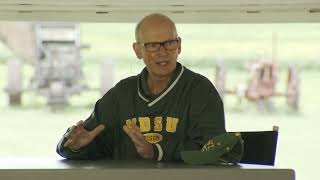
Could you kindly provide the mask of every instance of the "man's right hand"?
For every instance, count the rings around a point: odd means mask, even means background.
[[[70,129],[70,130],[66,136],[68,140],[65,142],[63,146],[68,148],[74,151],[76,151],[83,147],[87,146],[89,143],[93,141],[93,139],[105,129],[105,126],[101,124],[91,131],[87,131],[84,127],[84,123],[82,120],[78,122],[76,126],[72,126]]]

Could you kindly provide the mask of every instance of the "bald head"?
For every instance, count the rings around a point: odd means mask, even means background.
[[[175,24],[169,17],[162,14],[156,13],[152,14],[151,14],[143,18],[137,25],[135,30],[135,34],[136,42],[142,42],[143,40],[143,35],[145,31],[150,29],[151,28],[163,27],[167,29],[168,31],[168,33],[173,33],[175,37],[176,35],[177,37],[177,31],[175,25]]]

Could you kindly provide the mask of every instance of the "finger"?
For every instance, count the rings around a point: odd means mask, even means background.
[[[137,125],[133,125],[132,127],[132,131],[135,135],[135,136],[141,140],[141,141],[145,141],[146,140],[142,133],[141,133],[140,129]]]
[[[77,122],[77,126],[83,124],[84,123],[83,120],[81,120]]]
[[[71,135],[73,139],[79,139],[80,136],[81,138],[81,135],[85,132],[83,130],[77,129],[78,130],[74,130],[76,131]]]
[[[72,131],[70,131],[67,137],[69,139],[75,139],[78,135],[81,130],[80,130],[77,128],[76,128]]]
[[[80,136],[79,133],[75,133],[77,134],[71,134],[69,138],[68,137],[69,144],[68,142],[69,147],[73,147],[77,145],[77,143],[79,143]]]
[[[140,128],[135,124],[132,124],[132,129],[137,130],[140,132]]]
[[[76,150],[74,149],[79,149],[79,145],[76,144],[76,142],[72,140],[68,140],[64,145],[65,148],[73,149]]]
[[[138,142],[138,143],[141,147],[142,146],[147,142],[145,138],[141,132],[139,127],[138,126],[134,124],[131,129],[130,129],[132,133],[134,138],[135,138],[135,142],[139,141]]]
[[[132,139],[134,139],[134,135],[135,136],[133,132],[131,127],[126,125],[125,126],[124,124],[123,129],[128,136]]]
[[[74,125],[71,127],[70,128],[66,135],[67,140],[68,139],[64,144],[63,146],[66,147],[70,147],[68,148],[75,146],[76,144],[76,139],[80,136],[81,132],[83,129],[83,122],[82,120],[78,122],[76,126]]]
[[[68,147],[70,143],[70,141],[68,140],[64,143],[63,147]]]
[[[74,131],[70,132],[68,136],[67,137],[68,139],[74,141],[78,140],[81,136],[82,132],[83,134],[83,129],[79,129],[78,128],[74,129]]]
[[[83,130],[84,128],[84,124],[83,120],[81,120],[77,122],[76,126],[76,130]]]
[[[63,146],[65,147],[69,147],[73,145],[74,143],[75,142],[71,139],[68,139],[64,144]]]
[[[76,126],[72,125],[74,126],[70,127],[68,131],[66,132],[65,137],[69,138],[67,137],[69,137],[71,133],[73,133],[76,128]]]
[[[76,126],[74,125],[70,128],[69,132],[71,132],[75,130],[76,128]]]
[[[123,128],[123,129],[126,133],[131,139],[134,138],[135,134],[134,131],[131,126],[124,125]]]
[[[90,135],[95,137],[96,136],[102,132],[105,128],[106,127],[102,124],[99,125],[94,129],[90,132]]]
[[[124,124],[123,129],[127,135],[131,138],[132,135],[130,129],[126,124],[125,126]]]
[[[135,145],[137,148],[137,146],[142,147],[143,147],[143,141],[138,137],[137,136],[136,132],[135,134],[133,128],[129,128],[129,127],[125,125],[124,127],[123,125],[123,129],[126,133],[131,139]]]

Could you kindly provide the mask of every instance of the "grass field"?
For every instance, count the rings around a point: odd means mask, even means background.
[[[270,58],[272,33],[277,32],[279,39],[278,46],[279,48],[277,62],[281,64],[278,91],[285,91],[286,66],[290,61],[299,65],[301,78],[301,107],[299,112],[292,111],[286,104],[284,98],[274,98],[275,111],[271,113],[259,113],[254,104],[244,101],[241,105],[237,104],[237,98],[230,96],[225,97],[226,122],[228,131],[263,130],[269,130],[275,125],[280,127],[276,166],[282,168],[292,168],[296,170],[297,180],[304,180],[317,179],[313,173],[318,170],[320,158],[316,155],[320,150],[319,139],[317,134],[320,126],[320,115],[319,111],[320,99],[320,52],[320,24],[310,24],[264,25],[178,25],[178,29],[183,40],[183,50],[179,60],[191,69],[204,75],[213,81],[214,69],[214,63],[219,59],[223,60],[228,67],[227,87],[231,87],[246,80],[247,74],[243,67],[248,60],[261,57]],[[1,126],[0,130],[1,134],[0,139],[1,147],[0,156],[46,156],[56,157],[55,146],[66,128],[81,119],[85,119],[91,112],[95,102],[100,96],[98,92],[85,92],[79,96],[70,97],[70,106],[63,111],[53,112],[46,106],[46,99],[31,93],[24,93],[23,98],[23,105],[19,107],[8,107],[5,92],[0,91]],[[83,52],[83,68],[86,80],[91,87],[99,87],[99,63],[105,59],[112,59],[115,65],[114,76],[116,82],[128,76],[138,74],[143,66],[142,61],[137,61],[131,49],[134,28],[134,24],[83,24],[82,29],[83,42],[91,44],[91,49]],[[3,89],[6,85],[7,71],[5,62],[12,54],[4,48],[0,48],[0,88]],[[27,64],[24,68],[24,86],[28,86],[28,81],[33,72],[33,68]],[[207,33],[199,31],[205,29]]]

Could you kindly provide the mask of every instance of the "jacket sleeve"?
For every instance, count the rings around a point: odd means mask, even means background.
[[[69,159],[89,159],[108,158],[112,158],[113,148],[113,144],[114,144],[113,140],[115,125],[116,127],[114,112],[116,104],[114,100],[114,89],[111,89],[100,99],[96,103],[94,109],[92,113],[84,122],[84,128],[89,131],[93,130],[96,127],[101,124],[105,124],[105,129],[89,144],[78,151],[72,151],[71,149],[63,147],[64,144],[67,140],[66,136],[69,131],[69,128],[57,145],[56,152],[63,157]]]
[[[201,79],[196,83],[191,92],[189,104],[185,105],[190,107],[189,109],[186,127],[184,139],[182,140],[177,138],[169,141],[165,144],[161,144],[161,149],[157,148],[156,155],[157,157],[162,156],[161,160],[164,161],[181,160],[180,152],[184,150],[200,150],[207,141],[213,137],[226,132],[225,127],[225,120],[223,104],[222,100],[219,95],[218,92],[210,81],[206,77],[201,77]]]
[[[190,147],[186,146],[191,150],[196,147],[193,145],[197,144],[200,145],[200,149],[209,139],[218,135],[226,132],[225,125],[225,119],[223,103],[218,92],[211,82],[206,78],[202,76],[202,80],[194,89],[191,96],[191,101],[189,115],[189,122],[190,122],[187,133],[189,140]]]

